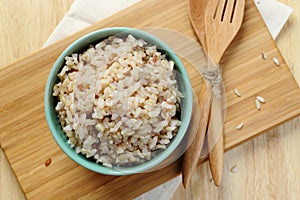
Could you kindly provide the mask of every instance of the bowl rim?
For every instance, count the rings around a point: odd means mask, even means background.
[[[53,137],[60,148],[70,158],[78,164],[88,169],[102,174],[113,175],[126,175],[146,172],[152,168],[160,164],[163,160],[167,159],[180,143],[187,132],[190,120],[192,115],[193,95],[192,89],[188,75],[182,62],[174,51],[160,39],[147,32],[138,29],[125,27],[112,27],[97,30],[89,33],[77,39],[64,50],[57,59],[51,69],[46,84],[44,96],[44,110],[46,117],[47,124]],[[181,134],[177,134],[172,141],[172,142],[166,149],[159,153],[159,156],[154,157],[142,164],[132,167],[122,167],[120,171],[115,168],[109,168],[95,162],[90,161],[82,155],[76,153],[74,149],[59,135],[63,132],[60,123],[58,127],[56,126],[57,120],[55,122],[54,116],[50,113],[52,113],[50,105],[51,105],[52,93],[54,81],[57,77],[57,72],[62,69],[61,63],[64,62],[65,57],[71,55],[76,47],[83,43],[85,43],[92,38],[96,37],[95,41],[99,42],[103,39],[107,38],[110,35],[114,35],[123,32],[127,32],[135,37],[140,38],[152,44],[161,46],[163,50],[168,52],[169,56],[174,62],[185,83],[186,95],[187,103],[185,120],[179,129]],[[83,45],[88,47],[89,43]],[[60,132],[58,132],[58,128],[60,128]],[[103,34],[103,37],[98,37]]]

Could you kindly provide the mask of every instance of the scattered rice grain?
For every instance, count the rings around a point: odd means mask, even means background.
[[[50,157],[49,160],[48,158],[44,164],[46,168],[47,167],[51,164],[52,160]]]
[[[265,60],[267,59],[267,55],[263,50],[262,55],[262,59]]]
[[[237,88],[236,89],[235,87],[234,92],[236,95],[236,96],[241,97],[241,95]]]
[[[273,63],[277,66],[280,66],[280,62],[279,62],[278,58],[274,57],[272,59]]]
[[[236,129],[239,130],[243,128],[244,124],[243,122],[241,123],[236,126]]]
[[[255,102],[256,109],[259,110],[261,109],[260,101],[256,99]]]
[[[259,102],[264,103],[265,103],[265,99],[263,97],[259,96],[256,97],[256,98]]]
[[[237,165],[234,165],[231,169],[230,171],[233,173],[237,173],[239,169]]]

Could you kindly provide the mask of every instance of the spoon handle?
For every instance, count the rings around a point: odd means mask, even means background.
[[[184,154],[183,159],[182,179],[183,185],[186,188],[189,182],[198,163],[203,145],[208,122],[209,114],[211,105],[210,98],[211,93],[210,93],[205,82],[203,82],[202,87],[201,94],[198,98],[198,102],[200,106],[199,112],[200,114],[200,120],[198,130],[195,137],[193,141],[189,147]]]

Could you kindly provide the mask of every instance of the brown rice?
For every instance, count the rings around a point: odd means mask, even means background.
[[[123,38],[110,37],[93,46],[92,44],[82,55],[75,53],[65,58],[66,62],[58,76],[61,80],[53,87],[53,96],[58,96],[58,102],[56,107],[61,125],[68,138],[68,143],[75,149],[77,153],[81,153],[87,157],[93,157],[97,162],[107,167],[143,162],[151,159],[151,153],[160,149],[165,149],[175,135],[181,123],[176,116],[179,111],[180,99],[184,97],[179,90],[175,77],[173,61],[168,61],[164,55],[157,51],[156,46],[149,45],[143,40],[134,38],[131,34]]]

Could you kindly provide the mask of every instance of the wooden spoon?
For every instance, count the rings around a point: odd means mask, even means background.
[[[225,51],[237,33],[241,26],[243,18],[245,4],[245,0],[210,0],[207,5],[205,16],[205,30],[206,34],[208,55],[218,64]],[[219,186],[221,182],[223,170],[224,154],[223,133],[218,139],[212,150],[209,153],[209,160],[212,174],[215,185]],[[216,137],[223,128],[222,103],[221,98],[217,92],[213,92],[212,98],[211,117],[211,121],[209,129],[211,132],[208,136],[208,142],[216,141]],[[208,63],[210,70],[214,71],[218,65],[212,63]],[[221,84],[214,86],[213,91],[217,91]]]
[[[207,48],[206,42],[205,23],[205,12],[207,5],[208,0],[189,0],[189,4],[188,2],[189,8],[189,14],[192,26],[198,38],[201,45],[206,52]]]
[[[194,139],[192,143],[185,153],[183,157],[183,161],[182,178],[183,186],[186,188],[191,178],[199,160],[201,152],[204,142],[205,135],[207,127],[210,110],[211,97],[211,93],[208,86],[207,86],[205,80],[202,86],[201,95],[198,100],[200,107],[200,120],[198,130]],[[189,11],[191,23],[198,38],[202,46],[206,51],[206,41],[204,21],[205,21],[205,11],[208,0],[189,0]]]
[[[183,163],[182,178],[183,186],[186,188],[191,178],[199,160],[204,141],[204,139],[208,123],[209,113],[210,113],[211,93],[208,89],[208,85],[207,87],[205,80],[202,85],[201,94],[198,99],[198,103],[200,104],[199,114],[200,112],[200,118],[198,130],[193,141],[184,154],[183,159]]]

